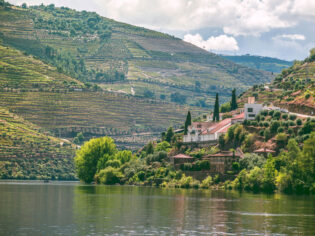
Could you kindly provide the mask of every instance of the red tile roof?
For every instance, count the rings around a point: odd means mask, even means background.
[[[183,154],[179,154],[174,156],[173,157],[173,158],[184,159],[193,159],[193,157]]]
[[[270,149],[265,148],[261,148],[256,150],[255,149],[254,153],[275,153],[275,151]]]
[[[211,129],[209,133],[211,134],[215,133],[221,129],[225,126],[227,126],[230,122],[231,124],[231,118],[226,118],[228,119],[225,119],[216,124],[214,128],[212,130]]]
[[[232,120],[239,119],[244,119],[245,115],[244,111],[243,113],[240,114],[233,117],[232,116]]]

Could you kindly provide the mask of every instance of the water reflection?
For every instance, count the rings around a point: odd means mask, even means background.
[[[102,186],[71,184],[4,184],[0,184],[0,235],[104,235],[109,234],[146,235],[175,235],[184,234],[188,235],[211,234],[256,234],[260,235],[269,234],[300,234],[311,235],[315,230],[315,198],[310,196],[289,196],[278,194],[274,195],[254,194],[220,191],[148,188],[144,187]]]

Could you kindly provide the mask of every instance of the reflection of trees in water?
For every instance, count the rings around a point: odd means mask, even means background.
[[[138,234],[148,233],[161,234],[174,234],[200,232],[220,234],[224,232],[229,233],[281,233],[288,234],[296,232],[312,232],[314,217],[304,217],[300,215],[314,215],[315,201],[306,200],[296,197],[281,195],[250,194],[231,191],[220,191],[184,189],[163,189],[148,187],[106,186],[76,186],[74,191],[73,214],[74,222],[80,230],[80,235],[86,235],[92,232],[115,233],[127,234],[131,232]]]

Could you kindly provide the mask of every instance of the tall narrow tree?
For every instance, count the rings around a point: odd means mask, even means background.
[[[213,121],[219,121],[219,97],[217,92],[216,94],[216,98],[214,108],[213,117]]]
[[[237,109],[238,105],[237,104],[236,93],[236,89],[233,89],[232,91],[231,106],[231,110],[233,110]]]
[[[192,125],[191,124],[191,115],[190,111],[188,111],[185,123],[184,130],[184,134],[186,135],[188,131],[188,126]]]

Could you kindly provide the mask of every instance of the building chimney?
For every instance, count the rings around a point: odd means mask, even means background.
[[[255,102],[255,97],[248,97],[248,104],[254,104]]]

